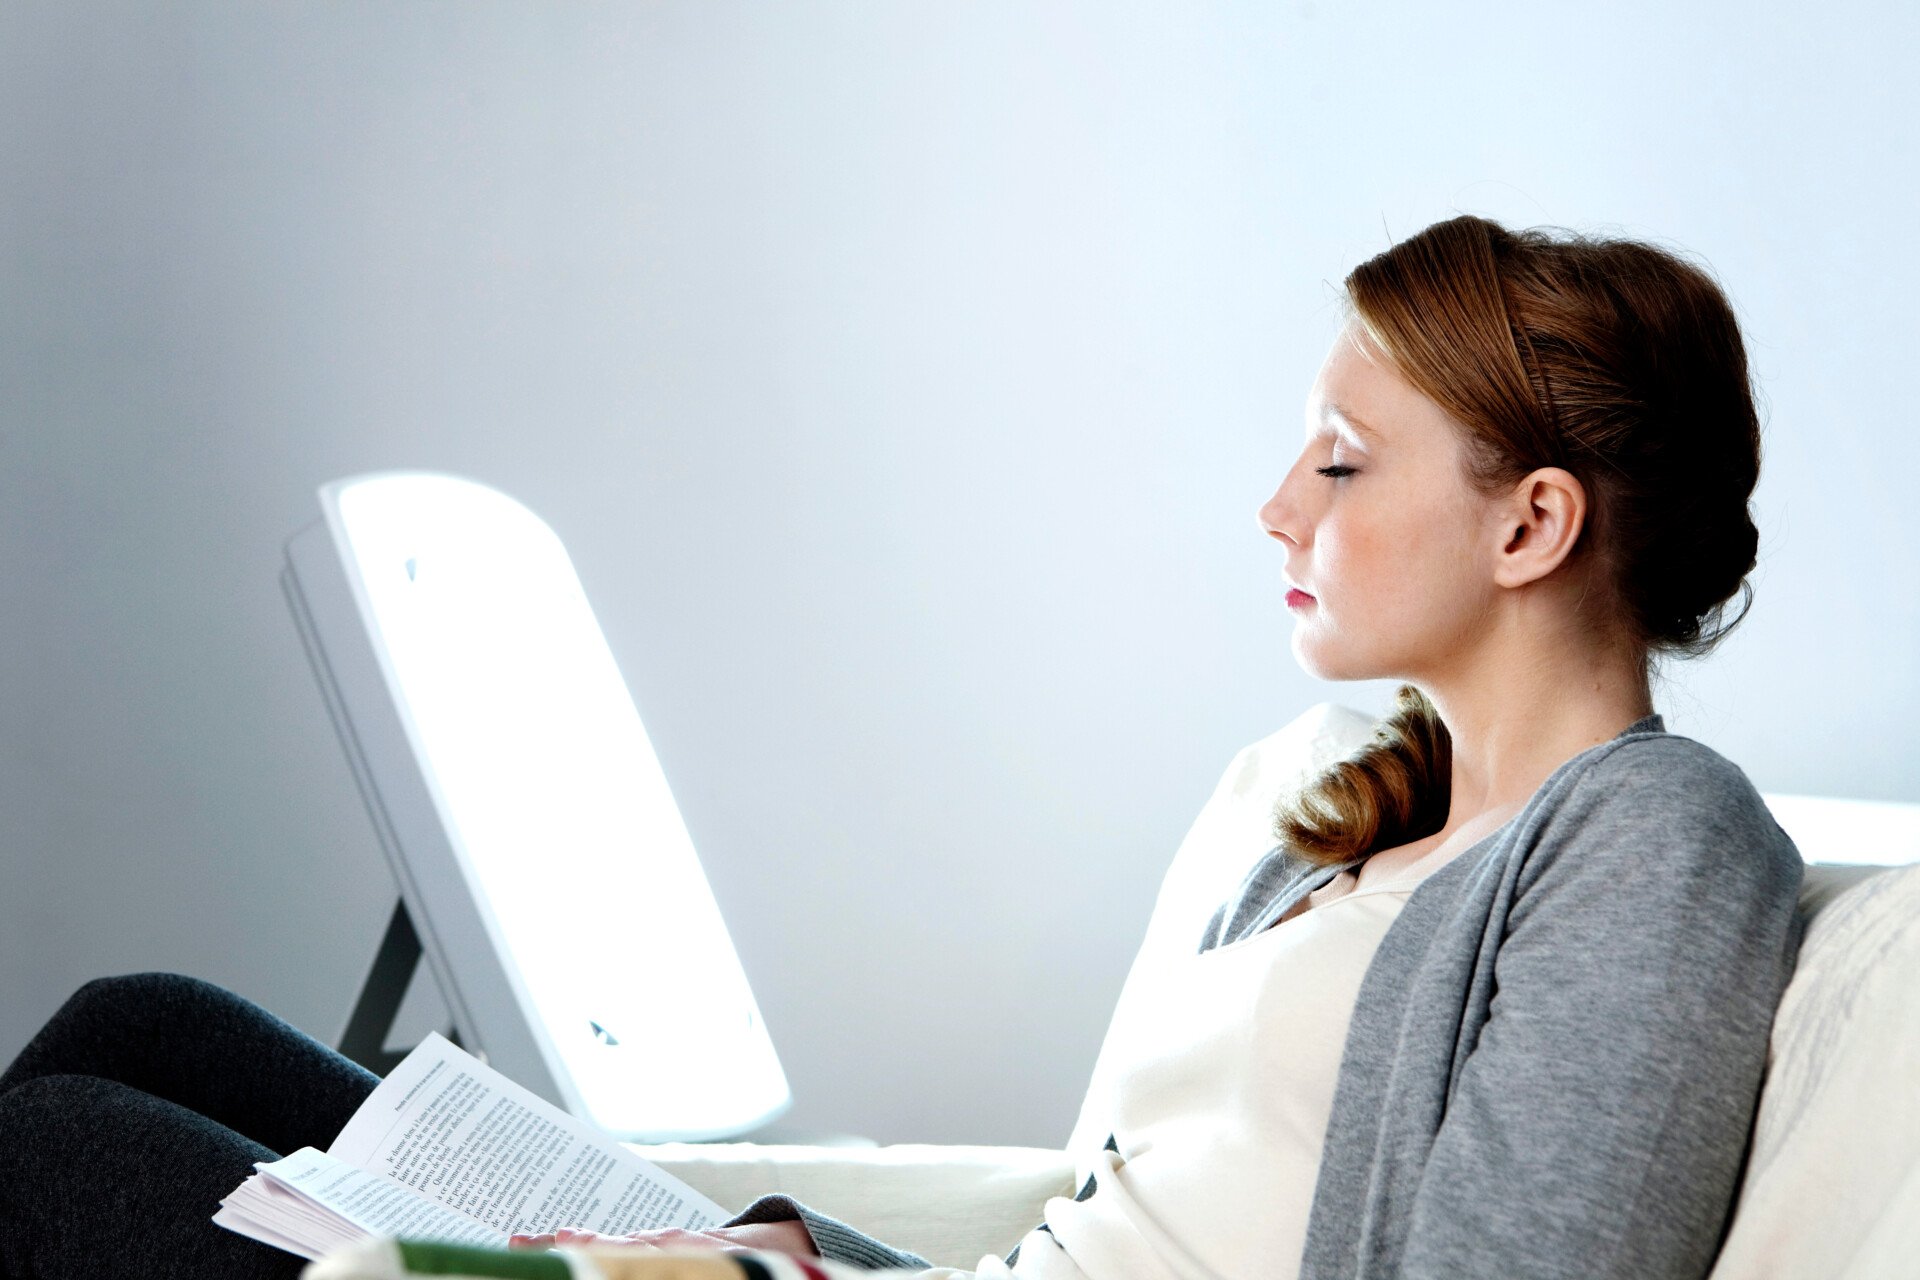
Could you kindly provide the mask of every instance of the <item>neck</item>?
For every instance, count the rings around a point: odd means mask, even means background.
[[[1638,655],[1595,645],[1584,637],[1563,635],[1559,643],[1540,645],[1535,631],[1525,645],[1498,634],[1451,670],[1415,681],[1439,712],[1452,741],[1451,797],[1447,833],[1485,818],[1497,824],[1519,810],[1553,771],[1578,753],[1608,741],[1653,710]]]

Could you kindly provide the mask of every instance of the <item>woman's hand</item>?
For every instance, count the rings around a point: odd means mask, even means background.
[[[548,1233],[515,1233],[510,1239],[509,1248],[542,1248],[564,1245],[621,1246],[662,1249],[771,1250],[801,1257],[818,1257],[813,1240],[799,1220],[714,1228],[703,1232],[669,1229],[637,1232],[627,1235],[609,1235],[564,1226]]]

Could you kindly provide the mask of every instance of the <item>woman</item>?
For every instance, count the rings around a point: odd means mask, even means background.
[[[1271,851],[1211,922],[1198,954],[1155,975],[1115,1015],[1119,1068],[1102,1093],[1113,1133],[1102,1151],[1081,1153],[1081,1194],[1056,1200],[1008,1261],[982,1260],[982,1272],[1028,1276],[1701,1276],[1709,1268],[1734,1194],[1776,1001],[1793,966],[1800,859],[1740,770],[1706,747],[1665,733],[1649,692],[1658,655],[1704,653],[1732,626],[1758,540],[1746,507],[1758,473],[1759,435],[1737,323],[1719,289],[1699,270],[1647,244],[1525,232],[1466,216],[1435,225],[1357,268],[1345,282],[1351,312],[1308,397],[1306,446],[1260,517],[1283,551],[1297,660],[1324,679],[1400,678],[1406,686],[1371,744],[1282,806]],[[206,1212],[266,1150],[327,1141],[372,1081],[233,997],[177,979],[146,979],[149,988],[84,990],[0,1081],[7,1131],[31,1140],[0,1162],[10,1275],[80,1267],[90,1223],[164,1239],[227,1274],[290,1274],[286,1259],[202,1225]],[[925,1265],[785,1197],[766,1197],[715,1233],[634,1236],[632,1244],[749,1244],[879,1266]],[[118,1060],[96,1028],[129,1017],[158,1037],[196,1015],[202,1024],[139,1062],[186,1062],[225,1035],[276,1055],[272,1087]],[[126,1132],[169,1181],[95,1210],[98,1186],[41,1188],[96,1162],[128,1167]],[[185,1007],[142,1015],[157,992]]]

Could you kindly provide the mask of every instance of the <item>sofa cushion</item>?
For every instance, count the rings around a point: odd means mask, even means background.
[[[1920,1253],[1920,1017],[1920,866],[1875,873],[1826,899],[1851,868],[1811,867],[1802,907],[1813,909],[1795,973],[1776,1013],[1766,1077],[1742,1190],[1713,1277],[1841,1280],[1910,1274]]]

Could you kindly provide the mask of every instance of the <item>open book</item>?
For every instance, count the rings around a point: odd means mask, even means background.
[[[307,1147],[273,1163],[265,1163],[222,1202],[214,1223],[311,1260],[363,1239],[383,1235],[503,1246],[511,1233],[569,1226],[616,1234],[667,1226],[699,1230],[723,1221],[731,1214],[671,1175],[501,1075],[438,1035],[432,1035],[401,1062],[364,1102],[325,1153]]]

